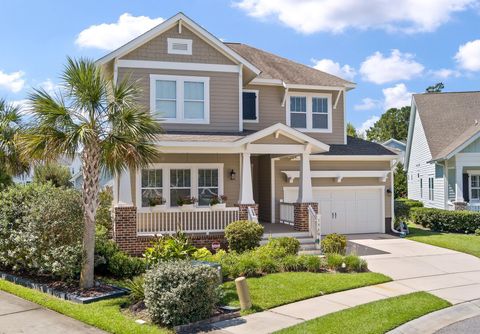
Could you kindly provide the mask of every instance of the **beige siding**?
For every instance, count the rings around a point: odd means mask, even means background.
[[[178,33],[178,26],[176,26],[157,37],[137,48],[120,59],[139,60],[164,61],[175,62],[191,62],[198,63],[221,64],[233,64],[235,63],[200,38],[190,30],[184,26],[182,28],[182,33]],[[192,55],[188,55],[168,54],[168,48],[167,39],[169,38],[192,39]]]
[[[381,161],[329,161],[311,161],[311,171],[318,170],[390,170],[390,163]],[[282,171],[294,170],[298,172],[300,162],[287,159],[281,159],[275,162],[275,215],[277,223],[279,219],[279,205],[280,199],[283,199],[283,187],[293,187],[298,186],[298,179],[294,179],[293,183],[289,183]],[[378,178],[344,178],[341,183],[336,182],[333,178],[312,178],[312,186],[316,187],[355,186],[378,186],[383,185],[386,189],[390,188],[391,182],[390,175],[385,182],[381,182]],[[385,217],[388,218],[392,217],[391,195],[385,193]]]
[[[187,76],[210,77],[210,124],[173,124],[163,123],[164,130],[191,131],[197,132],[201,131],[214,132],[238,132],[239,128],[239,99],[238,92],[239,86],[238,73],[211,72],[197,71],[162,70],[156,69],[118,68],[118,75],[119,81],[128,76],[132,80],[138,80],[142,93],[140,101],[145,107],[150,108],[150,74],[180,75]]]
[[[267,136],[262,138],[258,140],[253,142],[253,144],[295,144],[299,145],[299,142],[285,136],[281,135],[278,136],[278,138],[275,138],[275,135],[269,135]]]
[[[260,130],[274,124],[279,123],[286,124],[286,107],[282,107],[281,104],[286,90],[283,87],[273,86],[248,85],[245,89],[258,90],[259,118],[259,123],[244,123],[244,129],[249,130]],[[344,110],[344,100],[341,95],[338,102],[337,108],[332,110],[332,133],[306,133],[310,136],[328,144],[344,144],[345,137]],[[332,104],[334,104],[339,93],[336,91],[314,91],[320,93],[332,94]]]

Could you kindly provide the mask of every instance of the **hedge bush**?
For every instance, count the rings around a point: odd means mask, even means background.
[[[397,220],[406,220],[410,219],[410,212],[412,208],[421,207],[423,207],[423,203],[419,201],[408,199],[396,199],[394,202],[394,208],[395,216]]]
[[[412,208],[410,213],[411,219],[414,223],[430,229],[434,231],[443,232],[466,233],[474,233],[476,229],[480,228],[480,213],[469,211],[453,211],[430,208]]]
[[[145,272],[145,261],[141,258],[132,257],[121,251],[113,240],[108,240],[101,236],[97,238],[95,248],[95,273],[103,275],[110,276],[117,278],[131,278]]]
[[[268,247],[277,248],[281,248],[285,250],[286,254],[291,255],[296,255],[298,252],[300,248],[300,243],[298,239],[291,237],[281,237],[277,238],[270,238],[267,244]]]
[[[57,188],[50,184],[32,184],[24,186],[17,185],[0,192],[0,267],[32,274],[39,274],[63,279],[75,277],[80,271],[82,253],[83,219],[81,199],[79,192],[73,189]]]
[[[176,260],[184,260],[192,258],[197,251],[197,248],[192,245],[184,232],[178,232],[172,236],[167,235],[159,238],[152,243],[152,246],[146,249],[143,255],[146,261],[148,266],[153,266],[163,261]]]
[[[259,246],[264,230],[263,226],[255,222],[249,221],[237,221],[226,226],[225,232],[225,237],[229,244],[229,248],[231,251],[242,252],[252,249]]]
[[[158,324],[170,326],[174,326],[201,320],[210,317],[221,297],[220,293],[218,277],[215,269],[207,266],[193,266],[189,261],[171,261],[162,263],[162,264],[146,272],[144,285],[145,303],[152,321]]]
[[[362,259],[355,255],[351,254],[346,256],[336,253],[326,254],[327,264],[329,269],[341,272],[364,272],[368,270],[368,266],[366,261]]]
[[[345,254],[346,250],[347,243],[347,239],[346,236],[334,233],[332,233],[323,238],[321,242],[321,247],[324,253],[327,254],[332,253]]]

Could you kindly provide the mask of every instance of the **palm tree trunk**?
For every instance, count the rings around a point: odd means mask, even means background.
[[[96,142],[85,146],[82,155],[83,180],[82,191],[82,197],[84,212],[84,224],[83,247],[83,259],[80,277],[80,288],[91,288],[94,284],[94,260],[95,238],[95,218],[98,205],[99,184],[100,164],[100,155],[99,146]]]

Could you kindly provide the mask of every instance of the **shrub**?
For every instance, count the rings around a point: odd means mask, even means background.
[[[48,163],[44,165],[39,165],[35,167],[34,171],[33,180],[34,183],[39,183],[43,184],[48,183],[52,183],[56,187],[73,187],[71,180],[70,182],[72,176],[68,167],[61,165],[57,163]]]
[[[125,285],[130,291],[128,298],[134,303],[145,300],[145,294],[144,285],[145,281],[143,275],[141,275],[128,280],[127,281]]]
[[[269,239],[269,240],[267,244],[268,247],[277,248],[282,248],[284,249],[286,254],[290,255],[294,255],[297,254],[300,248],[300,243],[298,239],[291,237],[281,237],[277,238]]]
[[[192,258],[196,260],[202,260],[206,259],[211,256],[212,256],[212,254],[207,248],[203,247],[198,249],[192,254]]]
[[[96,274],[101,274],[118,278],[123,278],[125,277],[130,278],[145,272],[145,263],[143,259],[130,256],[120,250],[117,245],[113,240],[107,240],[101,236],[97,238],[95,248],[95,270]]]
[[[30,274],[38,274],[65,279],[74,277],[79,273],[82,256],[83,214],[80,193],[73,189],[57,188],[50,184],[31,184],[24,186],[13,186],[0,193],[0,266],[4,268],[26,272]]]
[[[225,237],[229,244],[229,248],[231,251],[242,252],[259,246],[262,236],[264,231],[263,226],[255,222],[247,221],[237,221],[226,226],[225,232]]]
[[[158,324],[173,326],[201,320],[210,317],[220,299],[220,290],[218,286],[218,277],[215,269],[207,266],[192,266],[188,261],[173,261],[166,262],[148,271],[145,275],[145,303],[152,321]]]
[[[476,236],[480,236],[480,228],[479,228],[475,230],[475,234]]]
[[[329,268],[333,270],[337,270],[341,269],[344,262],[344,258],[341,254],[335,253],[331,253],[326,255],[328,269]]]
[[[394,208],[395,216],[397,220],[409,220],[410,218],[410,212],[412,208],[421,207],[423,207],[423,203],[419,201],[408,199],[396,199],[394,202]]]
[[[324,253],[328,254],[331,253],[345,254],[346,251],[347,241],[346,237],[343,235],[341,235],[334,233],[326,236],[321,242],[321,247]]]
[[[336,253],[331,253],[326,256],[327,260],[327,264],[329,269],[341,272],[363,272],[368,270],[367,262],[355,255],[351,254],[346,256]]]
[[[305,271],[312,272],[318,272],[324,270],[322,259],[320,257],[312,255],[301,255],[297,257],[297,259],[300,268]]]
[[[480,228],[480,213],[469,211],[452,211],[429,208],[413,208],[411,211],[411,218],[414,223],[430,229],[434,231],[444,232],[465,233],[474,233],[476,229]]]
[[[148,266],[152,266],[159,263],[159,262],[173,260],[183,260],[192,258],[197,249],[192,245],[191,245],[189,240],[184,233],[178,232],[173,236],[164,236],[153,242],[152,247],[147,248],[143,255],[146,261]]]

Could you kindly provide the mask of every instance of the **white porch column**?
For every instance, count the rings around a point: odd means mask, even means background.
[[[455,185],[456,194],[455,201],[458,202],[464,202],[463,191],[463,165],[462,165],[457,162],[456,163],[455,167],[456,181],[456,187]]]
[[[118,206],[133,206],[132,191],[131,183],[130,170],[128,169],[126,170],[121,172],[120,177],[119,175],[118,196]]]
[[[251,170],[250,153],[244,152],[242,155],[241,174],[240,185],[240,189],[239,204],[254,204],[253,194],[252,177]]]
[[[311,175],[310,162],[309,158],[310,154],[309,150],[307,150],[300,156],[301,160],[300,163],[299,188],[297,202],[300,203],[309,203],[313,202],[313,196]]]

